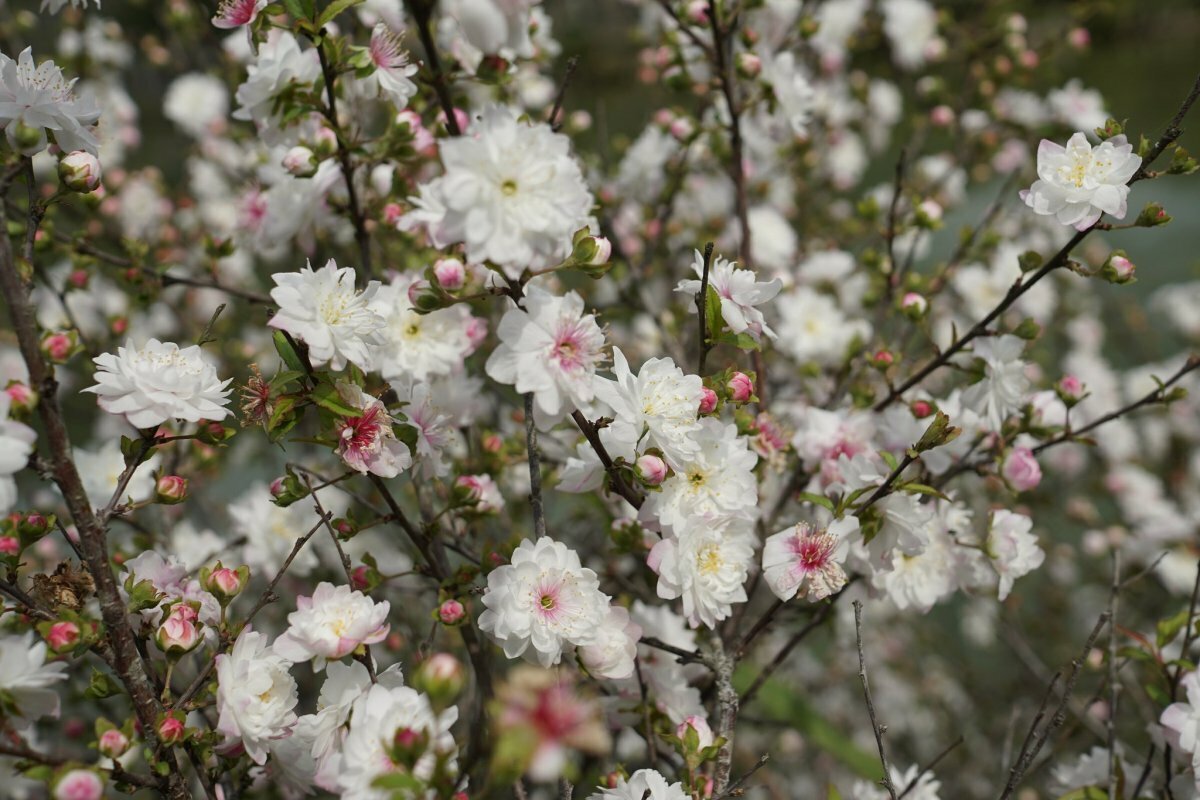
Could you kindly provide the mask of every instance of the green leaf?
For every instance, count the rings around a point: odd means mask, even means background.
[[[942,492],[934,487],[918,483],[907,483],[902,485],[902,491],[912,494],[918,494],[931,496],[948,501],[951,499]]]
[[[1187,624],[1190,614],[1189,608],[1184,608],[1178,613],[1167,619],[1159,621],[1156,625],[1156,645],[1160,649],[1174,640]]]
[[[363,2],[365,0],[333,0],[321,13],[317,21],[317,27],[322,28],[343,12]]]
[[[98,699],[102,699],[113,696],[121,692],[120,685],[106,674],[93,667],[89,686],[85,691],[85,695],[91,698]]]
[[[828,787],[826,800],[842,800],[842,796],[839,790],[833,785],[831,783]]]
[[[886,450],[879,450],[878,454],[888,466],[889,470],[895,470],[899,463],[894,454]]]
[[[328,383],[321,383],[311,392],[310,397],[315,404],[342,417],[357,417],[362,415],[362,411],[347,404],[342,398],[336,387]]]
[[[1058,798],[1058,800],[1107,800],[1108,794],[1106,790],[1093,786],[1089,786],[1073,790]]]
[[[707,335],[710,342],[716,342],[724,322],[721,307],[721,298],[715,289],[709,284],[706,299],[706,315]]]
[[[273,335],[273,341],[276,349],[282,360],[289,370],[307,374],[302,360],[285,333],[282,331],[276,331]]]
[[[292,16],[298,20],[311,20],[315,12],[315,5],[314,0],[283,0],[283,5]]]
[[[807,492],[801,492],[796,496],[800,501],[813,503],[833,512],[835,508],[833,501],[826,496]]]

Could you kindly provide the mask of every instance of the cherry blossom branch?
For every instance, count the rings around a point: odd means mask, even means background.
[[[546,535],[546,527],[542,488],[541,462],[536,427],[534,423],[534,396],[532,392],[524,393],[525,422],[528,464],[530,476],[530,501],[534,525],[535,536],[539,539]]]
[[[882,784],[892,800],[898,800],[897,792],[891,778],[890,769],[883,739],[883,735],[887,730],[886,726],[879,724],[870,690],[866,669],[864,649],[861,630],[862,602],[856,599],[853,603],[859,666],[859,676],[876,743],[883,772]]]
[[[712,49],[712,45],[699,36],[680,16],[671,4],[671,0],[657,0],[658,4],[662,9],[676,24],[679,30],[696,46],[701,50],[711,59],[713,55]]]
[[[0,741],[0,755],[6,756],[54,767],[58,767],[77,762],[69,758],[45,754],[35,751],[21,743],[10,741]],[[114,761],[109,771],[115,781],[140,787],[154,789],[159,788],[160,782],[153,777],[132,773],[124,769],[118,761]]]
[[[347,191],[348,206],[363,269],[371,274],[371,260],[370,237],[366,227],[366,218],[358,197],[354,181],[355,167],[339,121],[335,86],[336,73],[328,58],[326,51],[327,36],[323,36],[315,43],[327,95],[327,107],[322,110],[336,137],[338,157]]]
[[[578,56],[573,55],[567,61],[563,76],[560,82],[553,105],[548,118],[548,123],[553,131],[558,132],[561,128],[563,123],[559,118],[565,99],[566,93],[573,75],[577,67],[579,60]]]
[[[640,509],[644,501],[644,497],[626,483],[623,476],[611,458],[599,436],[597,426],[586,418],[580,411],[574,410],[571,415],[577,426],[594,449],[610,478],[615,491],[635,508]]]
[[[9,310],[9,317],[28,371],[31,385],[36,387],[39,395],[38,412],[45,431],[53,476],[79,532],[80,548],[94,581],[102,617],[112,645],[114,669],[129,695],[149,747],[156,752],[159,748],[156,733],[158,719],[162,709],[150,680],[147,666],[142,660],[109,560],[105,526],[95,515],[73,459],[71,443],[57,396],[58,384],[52,369],[41,354],[38,326],[29,298],[30,287],[18,274],[9,237],[3,235],[0,239],[0,288]],[[181,775],[174,772],[164,778],[166,794],[173,800],[183,800],[189,796]],[[0,230],[6,228],[8,220],[4,206],[0,203]],[[5,182],[0,187],[0,196],[5,196],[9,187]]]
[[[1160,403],[1166,400],[1166,390],[1190,373],[1200,367],[1200,354],[1192,354],[1177,372],[1155,389],[1137,400],[1104,415],[1074,431],[1069,430],[1052,439],[1041,443],[1031,450],[1035,454],[1062,443],[1074,440],[1083,435],[1144,406]]]
[[[804,627],[794,634],[767,665],[762,670],[751,685],[743,694],[741,700],[743,705],[748,704],[776,671],[781,667],[794,649],[809,635],[816,630],[828,619],[837,600],[844,594],[844,590],[831,598]]]
[[[928,376],[945,365],[970,342],[987,332],[992,323],[1013,305],[1022,296],[1053,271],[1066,265],[1074,248],[1097,226],[1093,225],[1076,232],[1062,248],[1027,280],[1023,276],[1016,281],[997,305],[965,334],[898,386],[890,390],[887,396],[874,405],[874,411],[882,411],[899,399],[909,390],[918,385]],[[1146,170],[1161,153],[1183,133],[1179,126],[1190,109],[1200,95],[1200,76],[1194,85],[1165,131],[1143,160],[1140,169],[1127,181],[1130,185],[1146,177]]]
[[[743,793],[743,788],[752,776],[768,763],[770,759],[769,754],[763,754],[755,764],[745,773],[735,781],[731,783],[727,789],[722,793],[714,797],[714,800],[725,800],[728,798],[739,796]]]
[[[1012,796],[1029,767],[1047,741],[1062,725],[1066,718],[1068,705],[1083,664],[1102,630],[1111,621],[1107,610],[1100,615],[1081,652],[1073,661],[1060,700],[1051,719],[1039,731],[1038,727],[1044,717],[1051,695],[1062,675],[1061,671],[1054,675],[1015,762],[1009,771],[1009,778],[999,800],[1007,800]]]
[[[716,735],[725,739],[718,752],[713,778],[715,796],[723,793],[727,786],[732,765],[734,732],[739,708],[739,699],[738,694],[732,683],[732,677],[737,661],[725,651],[724,645],[719,635],[713,635],[711,665],[714,672],[718,707],[718,723]]]
[[[714,247],[714,243],[710,241],[705,244],[703,255],[703,263],[700,289],[695,298],[695,302],[698,311],[699,331],[699,351],[698,374],[703,377],[705,370],[706,359],[712,346],[708,333],[707,311],[710,270]]]
[[[454,106],[446,81],[435,42],[432,35],[431,20],[433,11],[436,5],[436,0],[405,0],[405,6],[414,18],[432,77],[431,82],[446,120],[447,131],[453,136],[459,136],[462,132],[458,124]]]
[[[861,507],[855,510],[855,516],[861,516],[870,506],[890,493],[890,488],[900,476],[904,470],[918,459],[906,452],[903,458]]]
[[[716,5],[716,0],[708,0],[708,14],[714,42],[710,56],[714,64],[721,92],[725,100],[729,115],[730,157],[729,172],[735,188],[735,208],[740,230],[739,259],[743,268],[753,269],[751,250],[751,235],[748,214],[748,203],[740,117],[741,110],[736,97],[736,87],[730,50],[737,23],[737,13],[732,14],[727,25],[722,24]]]
[[[1120,684],[1118,677],[1117,650],[1117,618],[1121,585],[1120,571],[1121,567],[1120,550],[1115,547],[1112,551],[1113,571],[1108,610],[1109,621],[1108,632],[1108,676],[1110,697],[1106,723],[1108,758],[1108,800],[1117,800],[1117,770],[1115,717],[1118,711],[1118,699]]]

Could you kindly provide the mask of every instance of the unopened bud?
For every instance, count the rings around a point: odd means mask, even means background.
[[[75,623],[70,621],[60,621],[52,624],[45,635],[46,642],[55,653],[62,653],[73,649],[80,639],[81,633],[79,626]]]
[[[188,482],[185,478],[177,475],[167,475],[159,478],[156,484],[156,499],[159,504],[170,505],[181,503],[187,498]]]
[[[94,191],[101,183],[101,166],[99,160],[96,156],[84,151],[73,151],[62,158],[58,165],[58,175],[63,185],[71,191],[85,194]]]
[[[744,78],[748,79],[752,79],[758,76],[761,72],[762,66],[762,62],[760,57],[753,53],[743,51],[739,53],[736,59],[736,67],[739,75]]]
[[[435,706],[444,707],[451,705],[462,691],[466,682],[466,672],[461,662],[449,653],[435,653],[419,665],[413,680],[418,690],[428,695]]]
[[[901,310],[908,316],[913,319],[918,319],[926,313],[928,309],[928,301],[921,295],[915,292],[908,292],[901,298]]]
[[[23,120],[17,119],[6,128],[6,134],[11,145],[23,156],[31,156],[44,149],[47,144],[45,129],[28,125]]]
[[[923,419],[928,417],[933,414],[936,409],[930,402],[923,400],[918,400],[911,403],[910,410],[916,419]]]
[[[201,637],[198,627],[196,610],[185,603],[180,603],[172,608],[167,618],[159,627],[156,633],[155,640],[161,650],[170,657],[179,657],[196,648],[201,641]]]
[[[1135,281],[1136,266],[1119,251],[1111,256],[1100,271],[1100,276],[1110,283],[1121,285],[1127,284]]]
[[[427,749],[429,741],[428,734],[423,730],[415,730],[409,727],[402,727],[395,732],[389,754],[392,763],[401,766],[410,771]]]
[[[53,800],[101,800],[104,793],[104,779],[96,772],[90,769],[77,768],[66,771],[54,781]]]
[[[570,259],[571,264],[576,267],[592,278],[598,278],[607,273],[612,250],[611,242],[607,238],[600,236],[592,236],[584,229],[577,233],[575,237],[574,246]]]
[[[9,556],[14,557],[19,555],[21,548],[19,540],[12,536],[2,535],[0,538],[0,556]]]
[[[702,387],[702,395],[698,410],[699,415],[706,415],[711,413],[717,408],[718,398],[715,392],[707,387]]]
[[[318,130],[313,143],[313,151],[318,159],[323,159],[328,158],[336,154],[338,147],[338,143],[336,133],[327,127],[323,127]]]
[[[689,732],[694,732],[696,739],[695,745],[697,749],[704,749],[714,744],[714,735],[706,719],[697,715],[689,715],[676,727],[676,735],[687,744]]]
[[[744,403],[749,401],[754,395],[754,386],[752,380],[745,373],[739,372],[735,372],[730,378],[726,385],[729,392],[731,401],[737,403]]]
[[[157,733],[160,741],[166,745],[173,745],[182,742],[186,735],[186,729],[183,721],[173,716],[166,716],[157,727]]]
[[[110,728],[99,735],[98,739],[97,748],[102,755],[112,759],[118,758],[126,752],[130,745],[130,740],[122,731],[116,728]]]
[[[448,599],[441,604],[438,609],[438,617],[441,622],[446,625],[455,625],[463,621],[466,615],[465,609],[462,603],[455,599]]]
[[[19,381],[10,381],[4,391],[8,395],[10,402],[10,413],[16,415],[32,412],[38,401],[37,393],[29,386]]]
[[[659,456],[652,454],[645,454],[638,458],[636,464],[636,471],[639,478],[646,484],[650,486],[658,486],[665,480],[668,470],[666,462]]]
[[[955,117],[955,113],[951,107],[943,104],[933,108],[930,113],[930,121],[936,127],[945,128],[953,124]]]
[[[1018,491],[1027,491],[1033,489],[1040,483],[1042,476],[1039,464],[1031,449],[1022,447],[1012,448],[1004,462],[1002,468],[1002,476]]]
[[[221,605],[225,606],[243,591],[248,582],[250,575],[250,567],[243,565],[235,570],[225,567],[219,560],[212,569],[203,568],[200,575],[202,587],[211,594],[215,596]]]
[[[316,173],[318,166],[317,158],[313,151],[307,147],[297,145],[289,149],[283,158],[282,165],[289,174],[299,178],[309,178]]]
[[[453,258],[439,259],[434,265],[433,273],[440,287],[449,291],[456,291],[464,286],[466,281],[466,269],[462,262]]]
[[[1135,225],[1139,227],[1154,227],[1165,224],[1171,221],[1172,217],[1166,213],[1161,204],[1152,202],[1146,205],[1135,221]]]
[[[882,370],[886,369],[894,364],[895,358],[889,350],[885,349],[880,349],[871,355],[870,363],[874,368]]]
[[[1085,50],[1090,44],[1090,33],[1087,28],[1077,27],[1069,31],[1067,39],[1070,46],[1077,50]]]
[[[65,363],[73,354],[77,346],[77,338],[74,332],[60,332],[49,332],[41,342],[42,352],[53,362],[59,364]]]

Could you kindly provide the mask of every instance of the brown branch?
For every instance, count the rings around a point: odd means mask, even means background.
[[[855,600],[853,604],[854,609],[859,668],[859,676],[876,743],[883,772],[882,784],[892,800],[898,800],[898,796],[890,774],[890,769],[883,740],[883,735],[887,730],[886,726],[879,724],[870,690],[866,669],[865,658],[861,629],[862,601]]]
[[[9,237],[0,238],[0,291],[8,304],[10,320],[29,373],[30,382],[39,393],[38,411],[44,428],[52,474],[79,532],[80,548],[94,581],[102,617],[112,645],[114,669],[128,693],[148,744],[154,752],[159,748],[155,731],[162,708],[150,681],[147,667],[143,662],[109,560],[106,529],[94,513],[72,456],[72,447],[57,396],[58,384],[40,349],[39,329],[29,299],[29,287],[18,274]],[[175,800],[184,800],[188,793],[181,774],[173,773],[164,779],[167,796]],[[7,214],[0,203],[0,230],[7,226]],[[8,185],[2,185],[0,195],[7,193]]]
[[[718,723],[716,735],[724,740],[718,752],[713,776],[714,786],[714,795],[721,795],[727,788],[732,765],[734,732],[739,706],[738,694],[732,683],[732,676],[737,662],[725,650],[720,636],[714,635],[712,641],[713,650],[711,664],[715,677],[718,711]]]
[[[840,592],[821,608],[808,624],[797,632],[762,670],[751,685],[742,696],[742,703],[747,704],[751,701],[766,682],[784,663],[792,651],[810,634],[821,626],[829,616],[837,599],[845,593]]]
[[[535,538],[540,539],[546,535],[546,526],[543,500],[541,462],[536,427],[534,421],[534,394],[529,392],[524,394],[525,423],[528,465],[530,476],[530,502],[534,525]]]
[[[599,436],[598,427],[576,409],[571,415],[577,426],[594,449],[610,478],[613,489],[635,508],[640,509],[644,501],[644,497],[628,485],[620,471],[616,466]]]
[[[406,0],[405,5],[414,18],[420,39],[426,54],[426,60],[432,76],[432,85],[446,119],[447,131],[453,136],[459,136],[462,132],[459,127],[453,103],[440,61],[435,41],[432,34],[431,23],[432,14],[437,0]]]
[[[959,746],[963,744],[965,740],[962,736],[960,736],[936,756],[925,766],[919,770],[917,774],[908,782],[898,795],[898,800],[902,800],[907,795],[916,787],[923,776],[929,773],[944,759]]]
[[[553,131],[559,131],[562,126],[562,121],[558,119],[563,107],[567,90],[578,63],[579,57],[574,55],[568,59],[563,76],[559,85],[553,105],[548,118],[548,123]]]
[[[699,328],[699,353],[698,374],[703,377],[705,370],[706,359],[713,344],[708,334],[707,308],[708,304],[708,299],[707,295],[709,284],[710,269],[713,255],[714,243],[710,241],[705,244],[703,255],[703,263],[700,287],[695,299],[698,312]]]
[[[726,798],[740,796],[744,791],[744,787],[750,778],[769,762],[770,758],[769,754],[764,754],[759,759],[749,770],[735,781],[722,793],[714,797],[714,800],[726,800]]]

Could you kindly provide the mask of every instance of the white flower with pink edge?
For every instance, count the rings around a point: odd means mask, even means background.
[[[335,586],[328,582],[321,582],[311,597],[297,597],[297,611],[288,614],[289,629],[275,640],[274,650],[277,654],[294,662],[313,660],[313,670],[323,670],[327,660],[338,660],[352,653],[361,646],[378,643],[386,638],[389,628],[387,621],[390,605],[387,601],[375,602],[364,594],[345,585]]]

